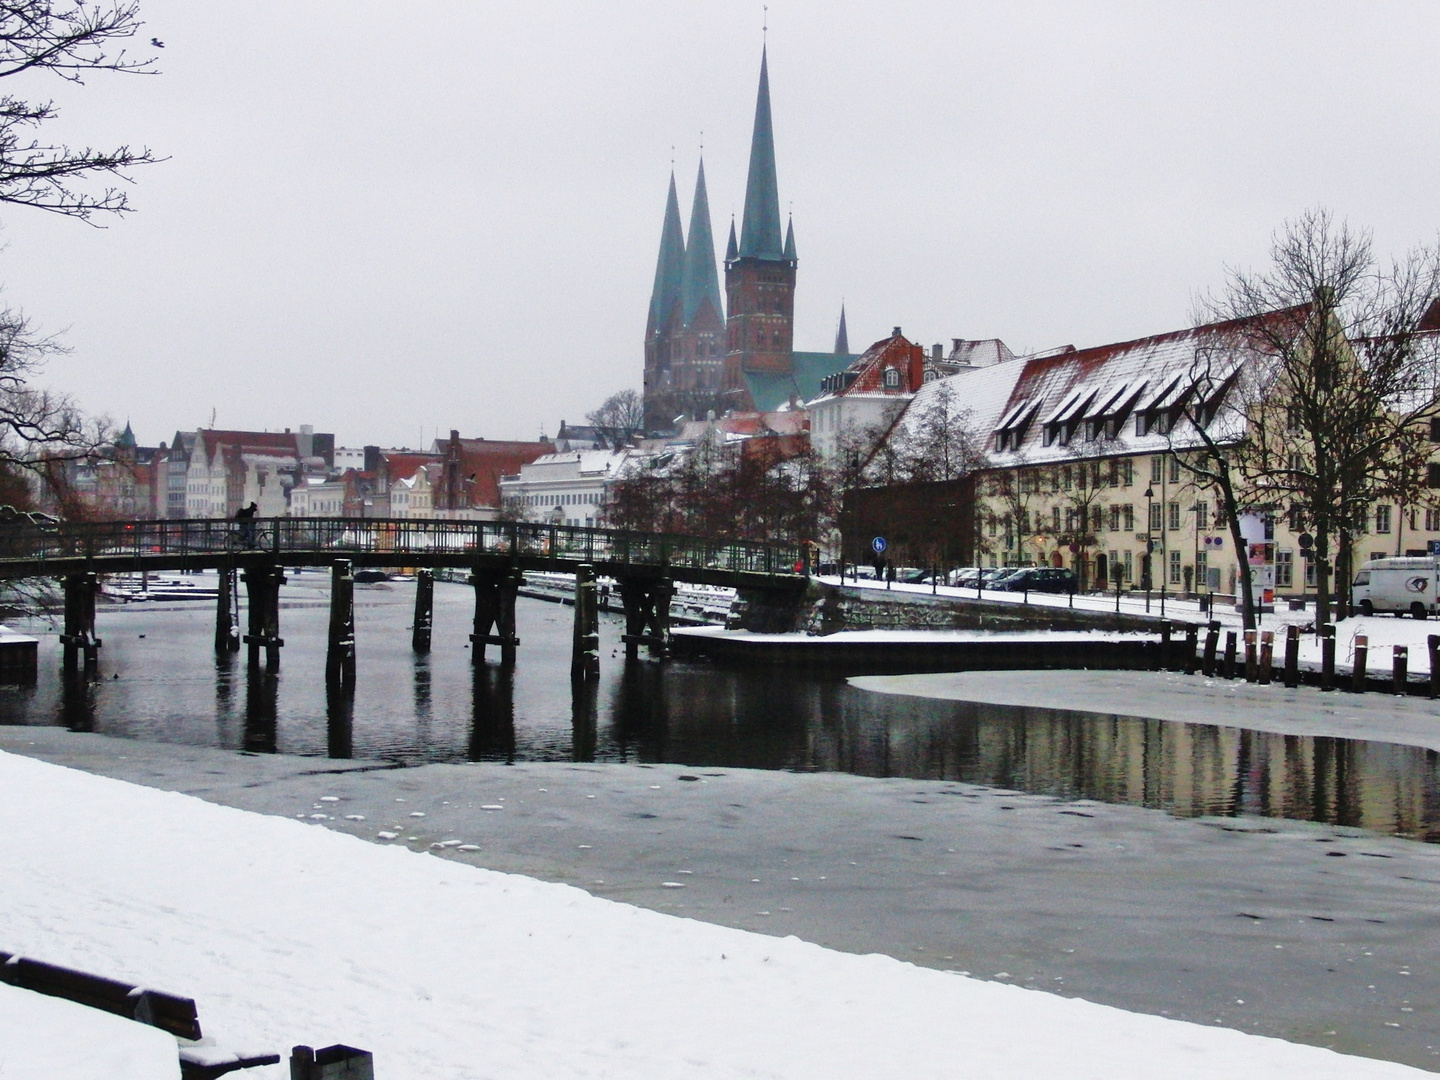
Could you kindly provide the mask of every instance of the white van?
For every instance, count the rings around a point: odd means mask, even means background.
[[[1419,620],[1440,611],[1440,603],[1437,599],[1437,581],[1440,577],[1440,560],[1427,557],[1394,557],[1365,561],[1357,573],[1352,584],[1354,603],[1364,615],[1387,611],[1412,615]]]

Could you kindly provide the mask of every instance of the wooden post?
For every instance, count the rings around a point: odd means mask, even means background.
[[[1256,646],[1256,631],[1252,629],[1244,630],[1244,637],[1245,655],[1244,660],[1246,681],[1251,682],[1256,681],[1258,669],[1258,660]]]
[[[599,633],[597,589],[594,568],[589,564],[581,564],[576,569],[576,575],[571,675],[572,679],[590,679],[598,677],[600,667],[599,656]]]
[[[622,637],[626,650],[627,661],[638,657],[638,647],[642,644],[647,646],[652,657],[662,659],[667,655],[670,603],[675,589],[668,580],[651,581],[632,579],[621,579],[620,588],[626,622],[626,631]]]
[[[64,579],[65,610],[64,615],[64,631],[60,637],[63,648],[63,669],[67,675],[74,674],[81,661],[87,672],[93,670],[98,662],[98,651],[102,643],[95,633],[95,596],[98,589],[98,577],[93,571],[67,574]]]
[[[356,655],[354,633],[354,580],[351,561],[338,559],[332,566],[332,574],[326,667],[326,681],[328,686],[339,686],[349,689],[354,688],[356,677],[355,665]]]
[[[1235,675],[1235,669],[1237,649],[1237,635],[1235,631],[1227,631],[1226,636],[1222,674],[1224,679],[1233,679]]]
[[[1430,670],[1429,691],[1429,696],[1432,700],[1440,696],[1440,635],[1428,635],[1427,640]]]
[[[239,651],[240,645],[237,611],[237,589],[236,572],[233,564],[224,563],[217,570],[218,580],[214,647],[217,654]]]
[[[1393,649],[1392,674],[1392,692],[1397,695],[1405,695],[1408,691],[1408,647],[1404,645],[1394,645]]]
[[[1161,670],[1168,670],[1171,665],[1171,651],[1172,625],[1168,620],[1161,623]]]
[[[1271,684],[1273,677],[1273,631],[1263,631],[1261,635],[1260,655],[1259,660],[1258,681],[1262,684]]]
[[[1299,686],[1298,660],[1300,637],[1299,627],[1293,624],[1287,627],[1286,634],[1284,669],[1284,685],[1288,688],[1295,688]]]
[[[673,585],[669,580],[663,580],[655,586],[651,629],[652,639],[649,646],[652,657],[658,659],[664,659],[668,654],[671,603],[675,592]]]
[[[1335,672],[1336,650],[1335,628],[1333,624],[1324,624],[1320,630],[1322,652],[1321,691],[1333,691],[1335,687]]]
[[[1202,671],[1206,677],[1214,677],[1216,666],[1216,658],[1221,624],[1215,620],[1211,620],[1208,624],[1204,651]]]
[[[515,603],[522,577],[518,570],[481,569],[477,567],[469,579],[475,591],[475,611],[471,641],[473,663],[484,663],[486,645],[495,644],[501,646],[501,664],[514,665],[519,640],[515,632]]]
[[[426,569],[419,569],[416,578],[416,593],[412,633],[412,650],[417,653],[427,653],[431,650],[433,618],[434,578],[433,571]]]
[[[1368,649],[1368,635],[1357,635],[1355,639],[1354,664],[1352,674],[1352,685],[1351,689],[1355,692],[1364,692],[1365,684]]]
[[[266,668],[279,669],[279,650],[285,643],[279,636],[279,590],[286,580],[281,569],[268,562],[257,562],[249,567],[241,577],[247,587],[248,607],[248,632],[242,639],[248,647],[248,663],[252,666],[258,665],[262,648],[265,654]]]
[[[1198,637],[1198,628],[1194,623],[1186,626],[1186,637],[1183,660],[1183,669],[1186,674],[1194,675],[1197,665]]]

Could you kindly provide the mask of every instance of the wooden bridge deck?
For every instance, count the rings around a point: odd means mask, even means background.
[[[262,561],[291,566],[326,566],[344,558],[357,567],[447,567],[571,572],[587,563],[600,575],[768,589],[797,589],[805,582],[799,545],[728,541],[607,529],[509,522],[398,519],[278,518],[255,520],[252,531],[234,520],[133,521],[59,524],[51,527],[16,522],[0,526],[0,579],[73,574],[220,568]]]

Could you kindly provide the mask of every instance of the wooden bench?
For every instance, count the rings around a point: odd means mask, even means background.
[[[199,1042],[203,1037],[194,1000],[0,951],[0,980],[16,987],[68,1000],[156,1027],[190,1043]],[[233,1052],[210,1046],[189,1046],[181,1044],[179,1051],[182,1080],[211,1080],[234,1070],[279,1063],[280,1055]]]

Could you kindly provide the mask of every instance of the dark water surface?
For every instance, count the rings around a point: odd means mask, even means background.
[[[356,588],[357,685],[352,700],[327,695],[325,684],[326,578],[309,573],[291,577],[281,615],[282,667],[278,675],[249,674],[242,654],[215,658],[212,606],[201,602],[164,609],[142,605],[101,612],[98,630],[104,641],[98,680],[68,690],[61,684],[57,639],[43,626],[38,685],[0,688],[0,723],[56,725],[163,742],[319,756],[381,758],[399,762],[560,760],[670,763],[956,780],[1073,798],[1145,805],[1183,816],[1250,814],[1320,821],[1440,842],[1440,771],[1432,751],[1376,742],[1278,735],[1227,728],[1052,710],[936,701],[855,690],[838,677],[792,670],[727,669],[689,662],[625,664],[619,656],[619,618],[602,615],[602,674],[599,681],[573,692],[569,674],[572,609],[523,597],[518,605],[519,659],[512,672],[491,663],[473,667],[467,640],[473,600],[466,586],[436,582],[433,651],[423,658],[411,653],[409,632],[414,586],[400,582]]]

